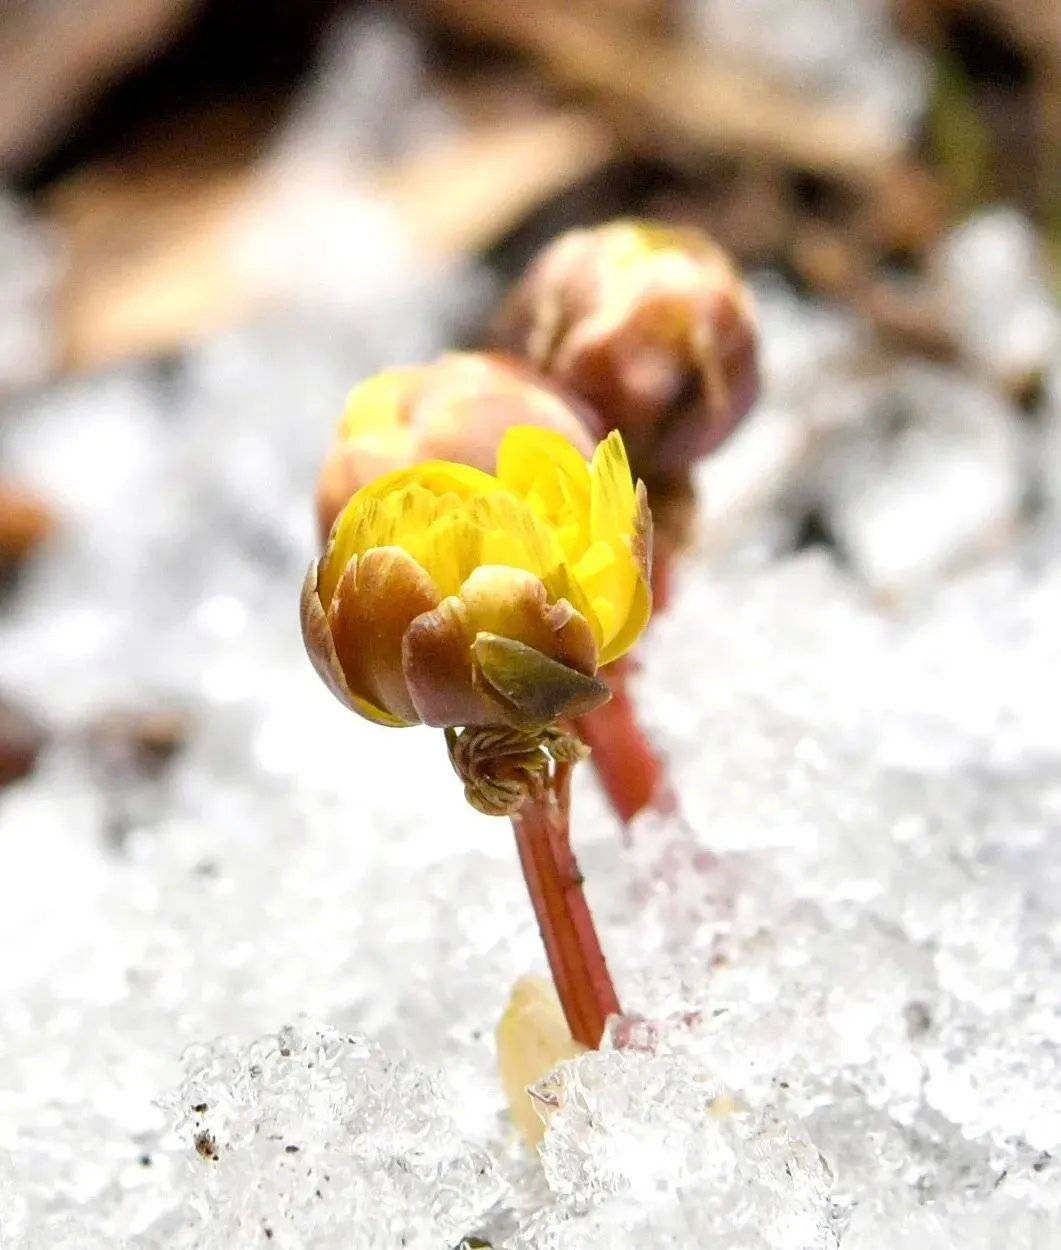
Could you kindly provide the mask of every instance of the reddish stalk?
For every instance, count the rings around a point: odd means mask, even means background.
[[[662,763],[637,722],[633,701],[627,689],[628,665],[621,661],[599,674],[607,681],[612,693],[611,701],[574,721],[578,735],[591,749],[590,759],[616,813],[624,823],[628,823],[643,809],[660,800],[663,791],[664,771]]]
[[[521,864],[558,995],[573,1038],[591,1049],[599,1046],[607,1017],[621,1011],[582,888],[583,879],[570,845],[570,765],[558,763],[552,777],[511,817]]]

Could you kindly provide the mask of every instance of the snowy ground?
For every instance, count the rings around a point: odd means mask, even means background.
[[[680,785],[684,817],[643,820],[625,846],[587,772],[576,797],[576,840],[624,1008],[645,1017],[643,1050],[589,1054],[555,1076],[560,1102],[538,1160],[513,1140],[496,1079],[492,1032],[513,979],[544,964],[508,828],[465,807],[437,733],[375,729],[344,712],[313,675],[298,638],[296,595],[312,546],[309,486],[347,385],[380,364],[428,356],[446,344],[454,305],[417,290],[342,328],[333,320],[261,327],[210,344],[174,366],[140,367],[44,392],[12,412],[3,433],[5,456],[58,502],[67,526],[0,614],[0,685],[41,706],[62,731],[34,777],[0,795],[0,1244],[7,1250],[451,1247],[472,1234],[509,1249],[660,1246],[769,1250],[1033,1250],[1061,1245],[1061,780],[1058,723],[1061,623],[1056,407],[1030,428],[982,386],[922,366],[864,372],[850,326],[764,286],[768,389],[760,413],[705,475],[705,532],[672,608],[645,639],[639,697]],[[99,760],[78,728],[99,707],[154,701],[189,708],[195,725],[187,750],[157,778]],[[809,498],[838,539],[841,559],[821,549],[784,553]],[[1022,498],[1033,486],[1039,512],[1022,520]]]
[[[298,638],[296,595],[312,550],[312,479],[346,389],[373,368],[432,356],[460,335],[490,291],[479,273],[413,289],[395,227],[366,203],[364,221],[306,214],[300,202],[247,244],[269,290],[313,294],[294,319],[217,339],[187,356],[3,400],[1,463],[55,501],[64,528],[0,606],[0,689],[42,709],[58,732],[34,776],[0,794],[0,1250],[446,1250],[473,1236],[509,1250],[831,1250],[1050,1250],[1061,1247],[1061,381],[1056,366],[1037,416],[1019,417],[996,382],[1057,357],[1057,312],[1046,299],[1029,229],[1011,212],[986,213],[945,239],[934,261],[963,355],[960,371],[883,360],[856,323],[761,280],[765,392],[755,415],[702,473],[702,532],[670,614],[654,623],[641,651],[640,702],[681,789],[681,817],[643,819],[625,843],[585,768],[576,796],[575,843],[637,1048],[589,1054],[551,1077],[559,1104],[538,1157],[514,1140],[496,1078],[493,1030],[513,980],[544,963],[508,827],[466,807],[437,733],[375,729],[343,711],[312,673]],[[711,43],[751,54],[903,136],[924,109],[924,65],[882,34],[881,4],[864,0],[841,23],[828,3],[688,0],[690,19]],[[380,13],[342,36],[271,160],[382,159],[451,122],[425,86],[415,39]],[[0,255],[0,397],[47,373],[51,352],[42,308],[59,259],[5,200]],[[193,725],[187,749],[157,774],[94,744],[85,725],[108,707],[185,708]],[[830,536],[833,548],[796,549],[807,533]]]

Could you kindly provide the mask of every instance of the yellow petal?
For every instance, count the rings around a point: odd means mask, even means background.
[[[496,1031],[498,1062],[502,1084],[512,1120],[528,1144],[536,1145],[544,1134],[545,1126],[527,1089],[545,1076],[561,1061],[576,1057],[586,1049],[572,1038],[553,987],[541,978],[524,977],[515,983]]]
[[[609,542],[597,541],[586,551],[573,570],[575,578],[592,607],[601,627],[602,654],[607,653],[613,640],[629,615],[639,577],[637,566],[622,537]]]
[[[429,473],[423,476],[431,485],[417,479],[414,470],[403,469],[387,474],[357,491],[344,508],[334,525],[322,563],[320,585],[322,602],[327,606],[342,573],[350,561],[373,547],[402,546],[427,568],[424,558],[431,545],[429,530],[441,517],[461,509],[467,487],[462,474]],[[478,474],[488,483],[492,481],[487,474]],[[453,465],[455,471],[466,467]],[[462,488],[448,490],[446,485]]]
[[[499,450],[498,463],[499,479],[524,501],[530,509],[553,529],[564,557],[569,560],[575,560],[590,539],[590,481],[588,464],[571,444],[553,431],[521,425],[508,430]]]
[[[367,497],[382,498],[414,485],[419,486],[435,494],[454,493],[464,500],[480,494],[490,494],[501,491],[503,487],[494,476],[468,465],[438,460],[431,460],[386,474],[362,489]]]
[[[614,430],[596,449],[590,468],[591,490],[590,519],[591,542],[575,564],[572,571],[601,626],[601,664],[609,663],[627,651],[642,631],[651,613],[651,596],[647,582],[651,525],[642,487],[635,488],[621,436]]]
[[[360,383],[349,394],[337,431],[339,439],[349,440],[369,434],[385,433],[405,424],[406,407],[409,399],[422,380],[423,368],[418,365],[384,370]]]
[[[580,454],[567,440],[554,431],[527,425],[511,427],[506,433],[498,450],[497,477],[502,484],[523,499],[537,491],[548,510],[545,515],[552,521],[568,509],[583,513],[588,510],[590,486],[589,468]]]
[[[624,444],[618,431],[613,431],[596,447],[590,469],[590,527],[593,538],[609,541],[632,534],[637,507],[634,484]]]
[[[649,583],[638,575],[625,620],[620,624],[615,634],[602,649],[600,660],[601,667],[608,664],[622,656],[634,645],[650,619],[652,607],[652,598]]]
[[[550,578],[564,563],[564,557],[554,530],[517,497],[503,490],[473,499],[469,507],[470,517],[482,532],[481,563],[498,564],[523,569],[542,579],[551,591]]]
[[[424,371],[422,367],[388,369],[364,381],[350,393],[336,432],[337,446],[357,457],[357,467],[377,465],[374,471],[357,473],[356,480],[362,484],[394,466],[407,464],[415,458],[415,440],[411,420],[411,408]]]
[[[466,504],[444,513],[428,527],[425,533],[412,539],[410,545],[417,555],[418,561],[428,570],[443,596],[455,595],[471,572],[483,562],[483,530],[474,521]]]
[[[635,489],[635,508],[633,533],[627,544],[635,583],[633,594],[625,619],[602,651],[601,664],[607,664],[623,655],[636,641],[647,624],[652,610],[651,571],[652,563],[653,526],[644,483],[639,480]]]

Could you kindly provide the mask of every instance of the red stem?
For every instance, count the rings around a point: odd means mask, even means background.
[[[583,879],[569,842],[570,765],[558,764],[550,782],[526,801],[512,819],[521,864],[562,1008],[573,1037],[589,1048],[599,1047],[607,1016],[621,1012],[582,887]]]
[[[661,798],[664,773],[662,764],[637,722],[634,706],[626,685],[627,666],[621,662],[601,673],[612,690],[611,701],[574,721],[578,735],[591,749],[590,759],[616,813],[624,823],[629,823],[639,812]]]
[[[628,825],[639,812],[651,805],[667,806],[671,798],[664,789],[664,766],[638,723],[635,708],[627,688],[628,661],[620,661],[599,674],[609,683],[613,695],[608,703],[575,720],[577,734],[591,749],[591,761],[612,806],[621,821]],[[664,611],[670,602],[672,561],[669,544],[658,541],[653,561],[652,582],[655,612]]]

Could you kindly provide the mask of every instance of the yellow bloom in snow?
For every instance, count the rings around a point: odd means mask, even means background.
[[[387,473],[356,491],[335,522],[323,557],[310,570],[302,595],[302,632],[315,667],[340,700],[369,719],[390,726],[493,727],[535,731],[562,717],[582,714],[608,699],[607,686],[596,677],[598,666],[618,658],[632,645],[648,621],[651,522],[641,485],[634,486],[621,437],[612,432],[587,462],[559,433],[530,426],[513,426],[500,442],[494,476],[467,465],[435,460]]]

